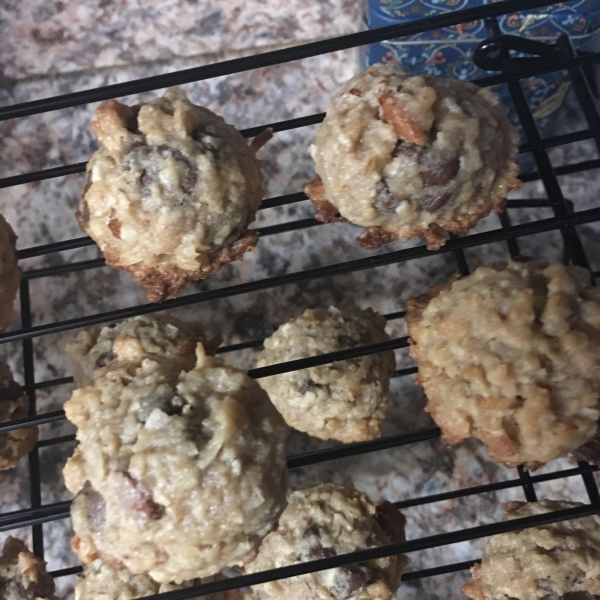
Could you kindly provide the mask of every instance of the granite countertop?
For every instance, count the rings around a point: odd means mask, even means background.
[[[166,72],[359,30],[362,26],[362,5],[352,0],[297,0],[265,2],[258,0],[224,2],[189,0],[108,0],[79,2],[10,0],[0,4],[1,66],[0,105],[7,105]],[[268,336],[280,323],[313,306],[326,306],[346,298],[385,313],[402,310],[406,299],[447,278],[457,268],[451,253],[333,277],[277,287],[196,305],[175,312],[183,318],[202,322],[210,332],[221,331],[227,344]],[[516,472],[491,463],[479,443],[468,442],[450,449],[435,440],[293,470],[291,485],[320,481],[352,481],[374,499],[395,501],[516,477]],[[193,101],[212,109],[240,128],[322,112],[341,85],[361,68],[361,51],[351,50],[182,86]],[[203,281],[189,285],[185,293],[213,289],[368,256],[354,241],[360,229],[348,224],[333,224],[264,237],[254,253]],[[98,105],[88,105],[0,123],[2,177],[86,160],[97,147],[89,126]],[[31,280],[32,316],[35,325],[92,314],[145,302],[143,291],[126,274],[103,267],[56,277]],[[2,189],[0,210],[18,233],[21,248],[82,236],[74,217],[82,174]],[[521,488],[407,508],[409,539],[490,522],[501,517],[500,501],[524,498]],[[278,134],[262,151],[268,197],[299,191],[315,175],[307,149],[317,130],[312,126]],[[433,425],[423,409],[423,393],[410,376],[393,380],[390,410],[383,427],[383,435],[410,432]],[[72,331],[35,338],[36,382],[61,377],[72,372],[63,347],[77,332]],[[43,503],[69,499],[60,472],[74,444],[49,445],[41,450]],[[466,572],[408,582],[397,593],[401,600],[458,598]],[[68,519],[44,525],[46,558],[52,571],[78,563],[67,542],[72,534]],[[482,540],[411,554],[409,571],[466,560],[481,555]],[[27,460],[14,470],[0,473],[0,513],[29,507]],[[559,178],[565,194],[580,209],[597,206],[600,188],[594,171]],[[520,240],[522,254],[555,260],[562,259],[561,236],[553,232]],[[314,210],[307,201],[258,212],[257,227],[313,216]],[[581,479],[574,478],[535,485],[540,497],[587,500]],[[58,265],[98,257],[98,249],[91,247],[22,261],[23,270]],[[588,141],[551,150],[553,164],[558,165],[598,156],[594,144]],[[505,243],[466,250],[469,268],[506,260],[508,254]],[[59,410],[73,386],[63,385],[38,392],[38,411]],[[595,270],[600,269],[600,238],[594,225],[577,228]],[[560,133],[586,127],[576,102],[571,97],[555,130]],[[22,344],[11,343],[0,346],[0,358],[7,360],[22,381]],[[295,433],[288,442],[290,455],[331,445]],[[512,209],[513,224],[551,216],[549,209]],[[73,433],[67,422],[41,426],[42,440]],[[226,354],[227,360],[244,367],[253,367],[257,352],[245,351]],[[519,197],[544,198],[543,185],[534,181],[515,194]],[[60,578],[60,598],[71,599],[74,577]],[[403,320],[390,321],[388,331],[394,337],[406,334]],[[497,228],[499,219],[493,214],[478,225],[476,231]],[[413,365],[405,350],[397,351],[398,368]],[[567,459],[547,465],[542,472],[573,466]],[[395,243],[383,248],[382,253],[411,245]],[[15,532],[29,541],[29,530]],[[142,95],[142,99],[157,97],[155,92]],[[11,328],[21,326],[18,315]]]

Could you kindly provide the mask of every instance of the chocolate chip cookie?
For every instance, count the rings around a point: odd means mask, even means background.
[[[392,351],[388,351],[264,378],[258,380],[286,421],[292,427],[321,439],[335,439],[346,443],[379,438],[381,423],[385,416],[388,400],[390,378],[395,372],[395,359]],[[264,342],[264,350],[257,361],[260,367],[389,340],[384,330],[386,319],[371,309],[361,310],[345,300],[335,308],[306,310],[301,316],[283,325]]]
[[[260,163],[240,133],[211,111],[193,104],[178,90],[168,90],[161,98],[129,107],[112,100],[98,109],[97,119],[92,126],[101,146],[88,163],[87,172],[77,216],[81,228],[97,242],[110,266],[129,271],[134,279],[143,285],[150,301],[160,301],[169,296],[176,296],[188,281],[201,279],[240,258],[257,244],[257,234],[248,230],[263,196]]]
[[[436,78],[428,75],[412,76],[397,65],[377,64],[351,79],[334,99],[318,132],[311,151],[320,180],[307,187],[306,191],[319,209],[316,217],[322,221],[339,220],[338,210],[342,218],[366,228],[357,240],[363,248],[376,249],[388,242],[425,236],[428,248],[437,249],[445,243],[444,232],[464,234],[492,210],[503,211],[509,189],[519,186],[517,158],[519,135],[508,121],[504,108],[496,95],[469,82]]]
[[[0,328],[6,328],[10,323],[14,315],[14,302],[20,283],[20,270],[17,263],[16,243],[17,237],[9,223],[0,214]]]
[[[594,437],[600,410],[600,293],[590,286],[589,273],[584,269],[539,261],[511,262],[504,268],[480,268],[467,278],[456,277],[407,302],[407,320],[411,343],[411,354],[419,364],[418,382],[424,386],[427,399],[426,408],[441,429],[444,441],[454,444],[472,436],[486,443],[491,458],[509,466],[526,463],[531,469],[571,452]]]
[[[596,515],[507,533],[491,537],[487,543],[481,564],[475,565],[471,571],[472,580],[463,587],[463,593],[474,600],[506,600],[510,598],[517,600],[597,600],[600,596],[600,516]],[[511,502],[503,507],[508,511],[504,520],[511,520],[576,507],[578,503],[545,500],[531,503]]]
[[[213,574],[225,566],[241,564],[250,558],[263,537],[269,532],[284,507],[287,488],[287,469],[284,456],[285,424],[262,389],[246,373],[205,354],[202,344],[197,345],[197,364],[190,370],[184,360],[155,354],[136,359],[114,361],[96,373],[93,382],[75,391],[65,406],[66,417],[77,426],[78,447],[63,469],[67,488],[76,495],[71,509],[75,534],[72,545],[84,563],[100,558],[114,568],[127,568],[134,574],[148,574],[158,583],[178,583]]]
[[[0,560],[0,599],[5,600],[55,600],[55,586],[53,578],[46,571],[46,565],[28,550],[26,546],[19,538],[8,537],[4,545]]]
[[[75,383],[80,387],[92,381],[94,372],[118,358],[125,359],[136,359],[151,354],[183,359],[192,368],[196,361],[195,349],[198,342],[202,343],[208,354],[213,354],[221,339],[218,335],[209,340],[199,323],[183,322],[173,317],[167,316],[144,315],[106,326],[96,326],[79,333],[75,339],[67,344],[67,351],[73,359]]]
[[[246,572],[252,573],[377,547],[404,541],[405,517],[392,505],[386,502],[379,511],[365,494],[358,491],[351,485],[329,484],[317,484],[291,493],[288,498],[288,505],[281,516],[275,530],[264,539],[255,560],[246,566]],[[405,556],[399,555],[350,566],[332,569],[253,586],[254,597],[260,600],[304,600],[308,598],[322,600],[387,600],[393,597],[400,584],[400,579],[407,560]]]
[[[11,371],[7,364],[0,361],[0,423],[19,420],[28,417],[29,399],[19,384],[14,381]],[[22,457],[29,453],[36,444],[38,437],[38,427],[26,427],[0,433],[0,470],[14,468]]]
[[[167,584],[160,584],[156,582],[147,575],[134,575],[125,569],[115,569],[98,559],[85,566],[82,576],[78,580],[75,589],[75,600],[131,600],[173,589]]]
[[[159,584],[146,574],[135,575],[126,569],[115,569],[98,559],[86,566],[75,587],[75,600],[132,600],[156,594],[182,589],[208,582],[197,580],[189,581],[180,585],[165,583]],[[208,600],[242,600],[241,594],[235,591],[200,597]]]

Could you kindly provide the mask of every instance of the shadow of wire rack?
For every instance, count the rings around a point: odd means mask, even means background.
[[[436,17],[195,68],[26,103],[0,108],[0,120],[22,117],[264,67],[484,18],[490,38],[481,44],[474,58],[478,64],[499,74],[475,81],[482,86],[507,83],[526,138],[520,152],[532,154],[538,170],[520,175],[523,182],[542,180],[549,200],[509,200],[508,208],[551,207],[553,217],[513,226],[508,211],[499,216],[501,228],[450,240],[438,253],[453,253],[459,271],[469,273],[463,250],[495,242],[505,242],[512,257],[519,254],[518,238],[543,232],[560,231],[566,262],[590,268],[575,226],[600,220],[600,206],[576,213],[564,197],[557,177],[600,167],[600,158],[553,168],[546,151],[553,147],[591,138],[600,152],[600,118],[586,74],[591,65],[600,63],[600,54],[574,52],[568,38],[560,37],[554,45],[541,45],[524,39],[499,36],[496,16],[555,4],[547,0],[508,0],[485,6],[447,13]],[[431,254],[423,245],[360,259],[201,292],[155,304],[148,304],[37,326],[32,323],[29,288],[29,280],[102,266],[103,259],[89,260],[23,272],[21,284],[21,329],[0,335],[0,344],[22,340],[25,380],[24,387],[32,400],[29,418],[0,424],[0,433],[31,425],[41,425],[64,419],[64,411],[36,414],[36,390],[72,382],[72,377],[35,382],[33,339],[43,335],[275,287],[289,283],[311,280],[421,258]],[[258,573],[148,597],[157,600],[180,600],[329,568],[348,565],[398,553],[407,553],[600,512],[600,496],[593,473],[599,468],[582,462],[575,468],[534,476],[521,467],[514,479],[397,502],[403,508],[521,486],[528,501],[537,500],[534,483],[581,475],[589,498],[589,504],[544,515],[474,527],[415,539],[401,543]],[[541,140],[522,90],[521,79],[559,70],[567,71],[588,126],[585,130]],[[73,435],[39,442],[29,457],[31,508],[0,515],[0,532],[31,526],[34,552],[43,557],[43,523],[69,517],[69,502],[41,505],[39,447],[73,441]],[[292,469],[359,454],[384,450],[440,437],[437,427],[415,432],[288,457],[288,467]],[[248,374],[257,378],[392,349],[406,348],[408,341],[406,337],[386,342],[251,370]],[[0,188],[84,172],[85,162],[0,179]],[[80,238],[19,250],[21,260],[94,244],[88,237]],[[403,580],[414,580],[468,569],[477,560],[406,572]],[[259,229],[262,236],[319,225],[314,219],[303,219]],[[277,132],[319,123],[324,115],[318,114],[267,125]],[[266,199],[260,209],[286,205],[306,199],[302,192]],[[262,339],[219,348],[219,353],[261,346]],[[510,49],[523,49],[536,57],[528,59],[510,58]],[[51,573],[57,578],[81,571],[78,566]],[[267,124],[242,131],[247,138],[262,132]],[[414,375],[416,367],[397,370],[398,377]],[[385,315],[390,319],[404,317],[403,311]]]

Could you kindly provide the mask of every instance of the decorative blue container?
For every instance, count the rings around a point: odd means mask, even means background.
[[[494,74],[477,68],[472,60],[473,54],[479,43],[488,36],[482,20],[373,44],[368,48],[366,60],[367,66],[378,62],[399,64],[411,73],[470,80]],[[600,29],[600,0],[575,0],[546,7],[498,17],[499,27],[502,33],[523,36],[543,42],[554,42],[559,35],[567,34],[576,48],[582,49],[589,45],[595,32]],[[450,11],[491,4],[499,0],[368,0],[368,28],[377,28],[441,14]],[[524,92],[542,137],[549,135],[555,113],[562,105],[570,86],[568,76],[564,71],[534,77],[523,81]],[[508,89],[504,85],[495,87],[506,105],[512,122],[520,129],[519,122],[514,110]],[[522,166],[532,167],[531,160],[527,160]]]

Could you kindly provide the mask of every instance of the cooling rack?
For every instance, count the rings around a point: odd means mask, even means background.
[[[544,232],[559,231],[563,241],[565,262],[591,268],[575,226],[600,220],[600,207],[576,212],[561,190],[558,176],[600,168],[600,159],[587,160],[554,168],[547,153],[550,148],[591,138],[600,152],[600,117],[585,72],[600,61],[600,54],[576,52],[565,35],[552,44],[543,44],[522,38],[501,35],[496,20],[499,16],[554,4],[547,0],[507,0],[484,6],[446,13],[430,18],[176,72],[0,108],[0,121],[8,120],[283,63],[390,39],[483,19],[490,37],[479,46],[474,58],[478,66],[498,73],[475,81],[482,86],[507,84],[526,138],[519,151],[532,154],[537,170],[520,174],[523,182],[541,180],[548,197],[543,200],[510,200],[506,211],[499,216],[500,228],[449,240],[437,253],[451,253],[461,274],[469,272],[464,250],[496,242],[505,242],[512,257],[519,255],[519,238]],[[30,281],[104,266],[103,258],[23,271],[20,285],[21,329],[0,334],[0,344],[22,341],[25,389],[32,401],[28,418],[0,424],[0,432],[64,420],[63,410],[36,414],[36,391],[73,382],[71,377],[42,381],[35,381],[33,339],[53,333],[272,288],[291,283],[334,276],[417,259],[432,255],[423,245],[364,258],[195,293],[158,304],[146,304],[40,325],[33,325],[30,301]],[[521,486],[528,502],[537,500],[535,483],[570,477],[582,477],[590,503],[566,510],[413,539],[409,541],[239,577],[148,597],[153,600],[184,600],[221,591],[403,553],[409,553],[510,531],[600,513],[600,494],[593,474],[599,468],[580,461],[577,467],[534,476],[521,466],[513,479],[396,502],[399,509]],[[566,71],[587,122],[587,129],[542,140],[522,89],[523,79],[555,71]],[[64,436],[40,441],[29,456],[31,508],[0,514],[0,532],[31,526],[34,552],[43,558],[43,523],[69,518],[69,501],[41,505],[39,448],[73,441],[74,436]],[[433,428],[291,456],[287,460],[290,470],[350,456],[379,451],[438,438],[441,430]],[[257,378],[379,352],[408,347],[407,336],[379,343],[251,370],[248,375]],[[0,188],[85,172],[85,163],[77,163],[0,179]],[[89,237],[84,237],[18,250],[20,260],[60,252],[95,244]],[[318,114],[254,127],[241,132],[249,139],[271,126],[275,133],[321,122],[325,114]],[[551,207],[553,217],[518,225],[511,225],[511,208]],[[405,582],[468,569],[478,558],[473,560],[404,573]],[[261,237],[321,225],[311,217],[257,229]],[[263,200],[260,210],[291,204],[307,198],[300,192]],[[260,339],[218,348],[218,354],[261,346]],[[52,572],[56,578],[80,572],[81,566]],[[415,367],[397,370],[395,377],[406,377],[417,372]],[[404,318],[404,310],[385,315],[389,320]],[[512,57],[511,49],[532,55],[526,59]]]

